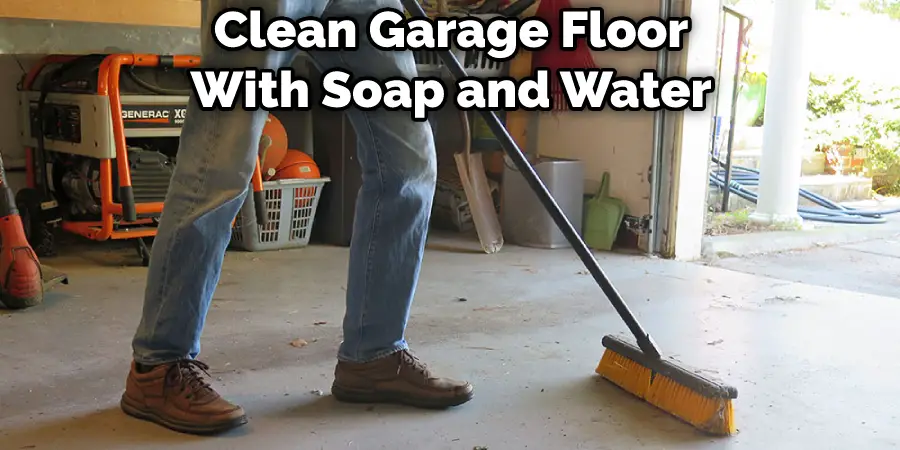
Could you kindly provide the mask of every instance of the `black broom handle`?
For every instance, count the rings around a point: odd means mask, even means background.
[[[493,133],[499,140],[504,151],[524,177],[558,227],[602,290],[634,336],[640,348],[646,356],[659,358],[661,354],[653,339],[643,328],[602,269],[592,253],[561,209],[522,152],[508,133],[505,127],[493,111],[481,110],[480,113]],[[449,50],[442,50],[437,53],[456,80],[466,77],[466,72],[454,55]],[[427,18],[427,15],[416,0],[401,0],[405,9],[412,15]]]

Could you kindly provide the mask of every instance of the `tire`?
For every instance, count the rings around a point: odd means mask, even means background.
[[[32,248],[38,257],[44,257],[55,256],[56,252],[55,243],[55,236],[52,229],[45,221],[41,219],[41,196],[39,192],[33,189],[26,188],[20,190],[16,195],[16,205],[23,223],[24,231],[29,244]]]

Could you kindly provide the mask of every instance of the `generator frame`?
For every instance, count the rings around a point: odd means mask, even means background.
[[[73,220],[64,216],[56,221],[62,230],[96,241],[135,239],[144,266],[149,264],[150,250],[143,239],[155,237],[157,230],[155,224],[163,210],[164,202],[147,202],[135,203],[126,138],[180,137],[181,126],[153,126],[154,121],[148,121],[146,127],[126,127],[122,112],[130,105],[150,105],[166,107],[183,121],[190,97],[173,95],[122,95],[120,91],[120,78],[123,66],[148,67],[195,68],[200,66],[200,57],[191,55],[166,55],[118,53],[106,55],[99,67],[96,93],[46,93],[45,103],[78,108],[79,142],[50,139],[43,133],[43,152],[59,152],[99,159],[99,180],[100,220]],[[48,66],[72,62],[86,55],[53,55],[45,56],[27,73],[22,82],[19,102],[21,119],[20,138],[25,149],[27,187],[33,191],[39,187],[38,179],[45,171],[36,166],[47,158],[36,159],[39,144],[32,129],[32,111],[42,92],[33,85]],[[265,206],[259,157],[250,182],[255,201],[257,221],[262,225],[268,222]],[[120,202],[116,202],[114,196],[114,163],[116,164]],[[47,178],[40,183],[52,183]]]

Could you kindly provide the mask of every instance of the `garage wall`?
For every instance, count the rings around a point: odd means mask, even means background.
[[[628,205],[630,215],[650,214],[650,192],[651,186],[648,171],[652,158],[653,112],[625,112],[601,111],[597,112],[559,112],[539,114],[531,123],[537,122],[537,135],[530,139],[536,151],[543,155],[579,159],[585,163],[585,192],[596,193],[604,170],[611,173],[610,195],[620,198]],[[598,67],[616,69],[622,76],[638,76],[640,70],[656,68],[656,53],[638,49],[625,52],[594,52],[594,59]],[[572,0],[572,7],[604,7],[606,17],[625,16],[639,20],[645,17],[658,15],[659,9],[659,0]]]
[[[16,167],[24,167],[25,150],[19,144],[18,92],[16,86],[23,73],[19,63],[27,70],[40,57],[31,55],[0,55],[0,125],[0,152],[3,158],[3,163],[7,169],[7,181],[14,190],[25,187],[25,176],[23,172],[17,172]]]
[[[18,107],[17,102],[18,94],[16,86],[21,77],[23,72],[16,60],[18,59],[27,70],[36,58],[25,55],[17,56],[11,55],[0,55],[0,123],[4,124],[0,128],[0,150],[7,165],[14,165],[16,160],[24,158],[24,151],[18,144],[18,134],[19,130],[18,119]]]

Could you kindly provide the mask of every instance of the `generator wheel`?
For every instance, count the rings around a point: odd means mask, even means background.
[[[51,226],[41,219],[41,196],[38,191],[30,188],[25,188],[20,190],[16,195],[16,206],[19,212],[23,225],[25,235],[30,245],[38,257],[47,257],[56,255],[55,241],[55,237]]]

